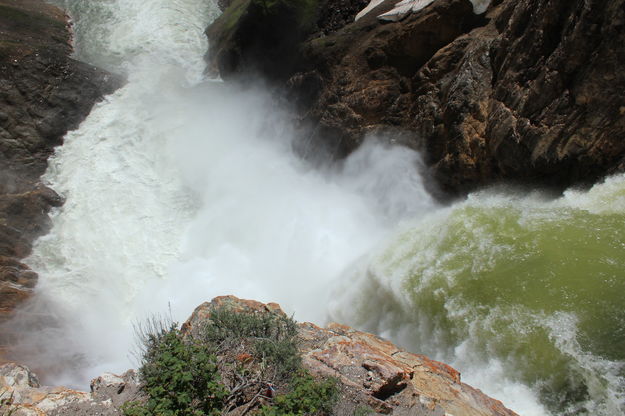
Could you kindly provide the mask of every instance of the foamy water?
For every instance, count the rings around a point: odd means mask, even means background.
[[[261,86],[243,90],[217,81],[203,80],[204,28],[218,13],[211,0],[93,1],[67,0],[63,3],[74,17],[78,57],[127,75],[128,84],[102,101],[76,131],[69,133],[51,160],[44,180],[67,199],[65,205],[53,213],[53,231],[38,241],[28,263],[41,275],[34,302],[17,318],[24,335],[19,348],[50,382],[85,386],[89,379],[104,371],[122,371],[132,365],[133,325],[154,313],[170,314],[181,322],[202,302],[223,294],[277,302],[298,319],[324,323],[328,317],[377,332],[413,350],[451,363],[463,372],[463,378],[524,415],[566,414],[567,406],[585,414],[617,415],[622,407],[622,355],[587,341],[596,338],[602,344],[623,345],[622,300],[608,296],[623,289],[623,220],[625,181],[619,176],[586,192],[569,192],[558,200],[499,191],[481,192],[449,208],[436,204],[423,188],[420,155],[403,148],[386,146],[374,137],[344,162],[327,169],[313,169],[291,151],[296,138],[286,111],[277,107]],[[595,282],[577,284],[586,277],[600,275]],[[577,246],[579,240],[598,244]]]

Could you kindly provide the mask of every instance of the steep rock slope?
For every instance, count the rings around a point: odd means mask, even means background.
[[[458,39],[442,50],[416,74],[413,81],[420,91],[413,107],[414,128],[424,140],[429,158],[441,183],[452,189],[468,187],[495,179],[513,179],[559,186],[595,181],[604,174],[624,169],[625,137],[625,75],[620,69],[625,62],[625,1],[540,1],[525,0],[504,3],[490,12],[490,24]]]
[[[40,0],[0,0],[0,322],[4,321],[18,304],[28,297],[37,280],[36,274],[28,269],[20,260],[29,254],[34,239],[45,232],[48,225],[47,214],[51,208],[62,203],[61,198],[53,191],[40,183],[39,178],[47,167],[47,159],[67,131],[76,127],[86,117],[94,103],[119,85],[120,80],[91,66],[71,59],[71,35],[67,17],[58,9]]]
[[[503,180],[552,186],[558,189],[574,184],[594,182],[604,175],[625,169],[625,106],[625,73],[619,70],[625,62],[625,2],[601,0],[496,0],[483,15],[475,15],[470,0],[438,0],[397,22],[382,22],[377,16],[392,9],[398,1],[386,0],[362,18],[341,28],[324,31],[320,19],[305,40],[289,52],[298,57],[279,72],[267,71],[261,66],[247,65],[244,58],[220,73],[227,78],[253,68],[289,90],[303,126],[314,126],[314,143],[324,143],[332,154],[341,158],[355,149],[369,132],[388,132],[391,137],[423,152],[434,176],[445,191],[454,194],[467,192],[476,187]],[[219,27],[214,26],[208,30],[210,41],[220,49]],[[318,14],[332,8],[333,0],[318,3]],[[241,9],[238,14],[258,23],[262,19]],[[220,55],[208,55],[212,63],[220,63]],[[234,19],[229,8],[223,15]],[[234,24],[229,28],[243,35]]]

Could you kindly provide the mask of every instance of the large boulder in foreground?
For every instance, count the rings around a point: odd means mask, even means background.
[[[424,416],[460,415],[467,416],[516,416],[500,402],[461,382],[459,372],[448,366],[421,355],[410,353],[381,338],[338,324],[330,324],[325,329],[306,322],[299,326],[299,348],[305,368],[313,375],[319,377],[333,377],[339,382],[340,398],[332,413],[339,416],[353,416],[357,409],[370,409],[369,414]],[[123,403],[140,397],[139,382],[133,370],[121,375],[106,374],[93,380],[90,394],[60,387],[41,387],[35,376],[24,366],[10,363],[0,366],[0,390],[11,403],[5,403],[5,409],[11,409],[15,416],[43,415],[62,416],[121,415],[120,408]],[[185,335],[199,336],[211,318],[212,312],[226,308],[235,312],[287,316],[276,303],[264,304],[256,301],[239,299],[233,296],[222,296],[200,305],[183,325],[182,330]],[[237,408],[226,413],[233,416],[241,414]]]
[[[39,178],[46,170],[48,158],[68,130],[73,129],[88,115],[92,107],[103,95],[111,92],[121,84],[119,79],[94,67],[71,59],[71,33],[67,16],[59,9],[41,0],[0,0],[0,303],[0,323],[10,316],[14,308],[30,296],[37,278],[20,260],[29,254],[35,238],[45,233],[49,226],[47,214],[52,207],[61,205],[62,200],[55,192],[40,183]],[[6,343],[7,332],[3,330],[0,336],[0,346]]]
[[[446,414],[461,415],[516,415],[498,401],[461,382],[459,372],[444,364],[420,355],[408,352],[379,337],[339,324],[330,324],[324,329],[308,322],[299,324],[300,344],[304,367],[314,375],[337,378],[341,388],[342,397],[335,412],[339,414],[352,414],[340,409],[341,403],[348,403],[354,408],[361,404],[374,410],[376,414],[401,415],[442,415]],[[188,332],[200,331],[214,310],[225,307],[236,311],[277,314],[285,314],[276,303],[265,304],[255,301],[239,299],[233,296],[222,296],[198,306],[182,329]]]

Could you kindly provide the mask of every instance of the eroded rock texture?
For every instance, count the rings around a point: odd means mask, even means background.
[[[423,355],[413,354],[399,348],[387,341],[368,333],[361,332],[346,326],[334,323],[322,328],[310,323],[300,323],[299,327],[300,345],[304,367],[314,375],[325,377],[336,377],[341,388],[341,398],[334,412],[339,415],[352,415],[358,407],[370,408],[377,414],[424,416],[449,414],[460,415],[503,415],[512,416],[516,414],[503,406],[500,402],[461,382],[459,372],[443,363],[431,360]],[[222,296],[200,305],[183,326],[183,330],[189,333],[199,333],[210,317],[211,311],[225,307],[241,312],[284,314],[279,305],[273,303],[265,304],[255,301],[239,299],[233,296]]]
[[[378,337],[338,324],[330,324],[325,329],[306,322],[299,326],[299,347],[305,368],[315,376],[337,378],[341,396],[332,413],[338,416],[351,416],[357,413],[356,409],[368,409],[368,414],[424,416],[462,415],[469,416],[516,416],[500,402],[461,382],[459,372],[443,363],[431,360],[423,355],[409,353]],[[14,363],[0,364],[0,392],[4,392],[4,409],[12,411],[15,416],[45,415],[56,416],[76,416],[121,415],[121,406],[125,401],[141,399],[140,383],[133,369],[121,375],[105,374],[91,381],[91,392],[87,393],[61,387],[40,386],[36,376],[25,367]],[[182,326],[183,334],[200,337],[213,311],[227,308],[238,313],[273,314],[287,316],[276,303],[264,304],[256,301],[239,299],[233,296],[221,296],[199,306]],[[248,406],[244,405],[223,412],[231,416],[247,414]],[[237,358],[245,356],[252,357],[248,354],[240,354]]]
[[[625,61],[625,0],[494,0],[485,14],[475,16],[470,0],[438,0],[397,22],[382,23],[375,17],[395,7],[396,0],[386,0],[358,21],[323,31],[320,19],[296,51],[297,58],[284,73],[262,73],[285,84],[298,110],[302,126],[313,127],[312,139],[315,145],[325,144],[333,155],[341,158],[354,150],[369,132],[385,132],[395,139],[422,151],[433,175],[444,190],[452,194],[465,193],[476,187],[504,180],[563,188],[573,184],[594,182],[602,176],[625,169],[625,74],[621,69]],[[322,12],[331,9],[335,1],[317,4]],[[249,68],[244,65],[228,68],[234,72],[243,72]]]
[[[625,61],[625,1],[604,1],[525,0],[505,2],[491,11],[489,25],[459,38],[437,53],[412,79],[419,92],[413,108],[414,128],[424,140],[429,158],[441,183],[451,189],[461,189],[497,179],[511,179],[560,186],[593,181],[608,173],[623,169],[625,150],[625,74],[621,69]]]
[[[413,108],[419,95],[419,86],[413,82],[414,75],[441,49],[460,36],[483,23],[483,18],[472,13],[472,4],[467,0],[439,0],[426,9],[426,13],[415,13],[398,23],[382,24],[376,16],[393,7],[395,2],[387,1],[354,23],[330,36],[313,39],[304,46],[305,59],[312,70],[296,74],[287,82],[294,97],[298,97],[298,103],[304,123],[317,125],[315,140],[327,145],[335,155],[342,157],[354,150],[360,143],[367,132],[386,131],[400,140],[415,147],[420,147],[420,138],[414,130]]]
[[[64,12],[40,0],[0,0],[0,322],[4,321],[18,304],[29,297],[38,277],[19,260],[30,254],[33,240],[44,233],[49,226],[47,214],[51,208],[62,203],[61,198],[52,190],[42,185],[39,180],[47,166],[47,159],[67,131],[77,127],[98,99],[118,86],[120,80],[91,66],[71,59],[70,32]],[[0,344],[6,343],[6,339],[0,339]]]
[[[139,379],[132,369],[121,375],[106,373],[91,381],[90,392],[84,392],[62,387],[41,386],[36,376],[25,366],[13,363],[6,363],[0,366],[0,413],[15,416],[88,416],[122,416],[121,405],[127,401],[135,400],[139,395]]]

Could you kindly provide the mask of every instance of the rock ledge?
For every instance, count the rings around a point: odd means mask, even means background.
[[[517,415],[497,401],[461,381],[459,372],[447,365],[418,354],[408,352],[377,336],[334,323],[322,328],[311,323],[300,323],[299,327],[303,365],[313,376],[334,377],[340,382],[341,398],[333,413],[337,415],[352,415],[355,408],[361,407],[370,408],[374,414],[428,416],[461,415],[466,416],[512,416]],[[24,366],[8,363],[0,367],[0,390],[4,395],[2,399],[11,398],[14,416],[47,415],[120,415],[120,405],[139,396],[139,384],[135,372],[131,370],[122,375],[105,374],[92,381],[90,393],[55,387],[40,387],[36,377]],[[239,312],[286,315],[276,303],[264,304],[256,301],[239,299],[233,296],[222,296],[200,305],[182,326],[183,334],[194,334],[202,330],[213,310],[226,307]]]

